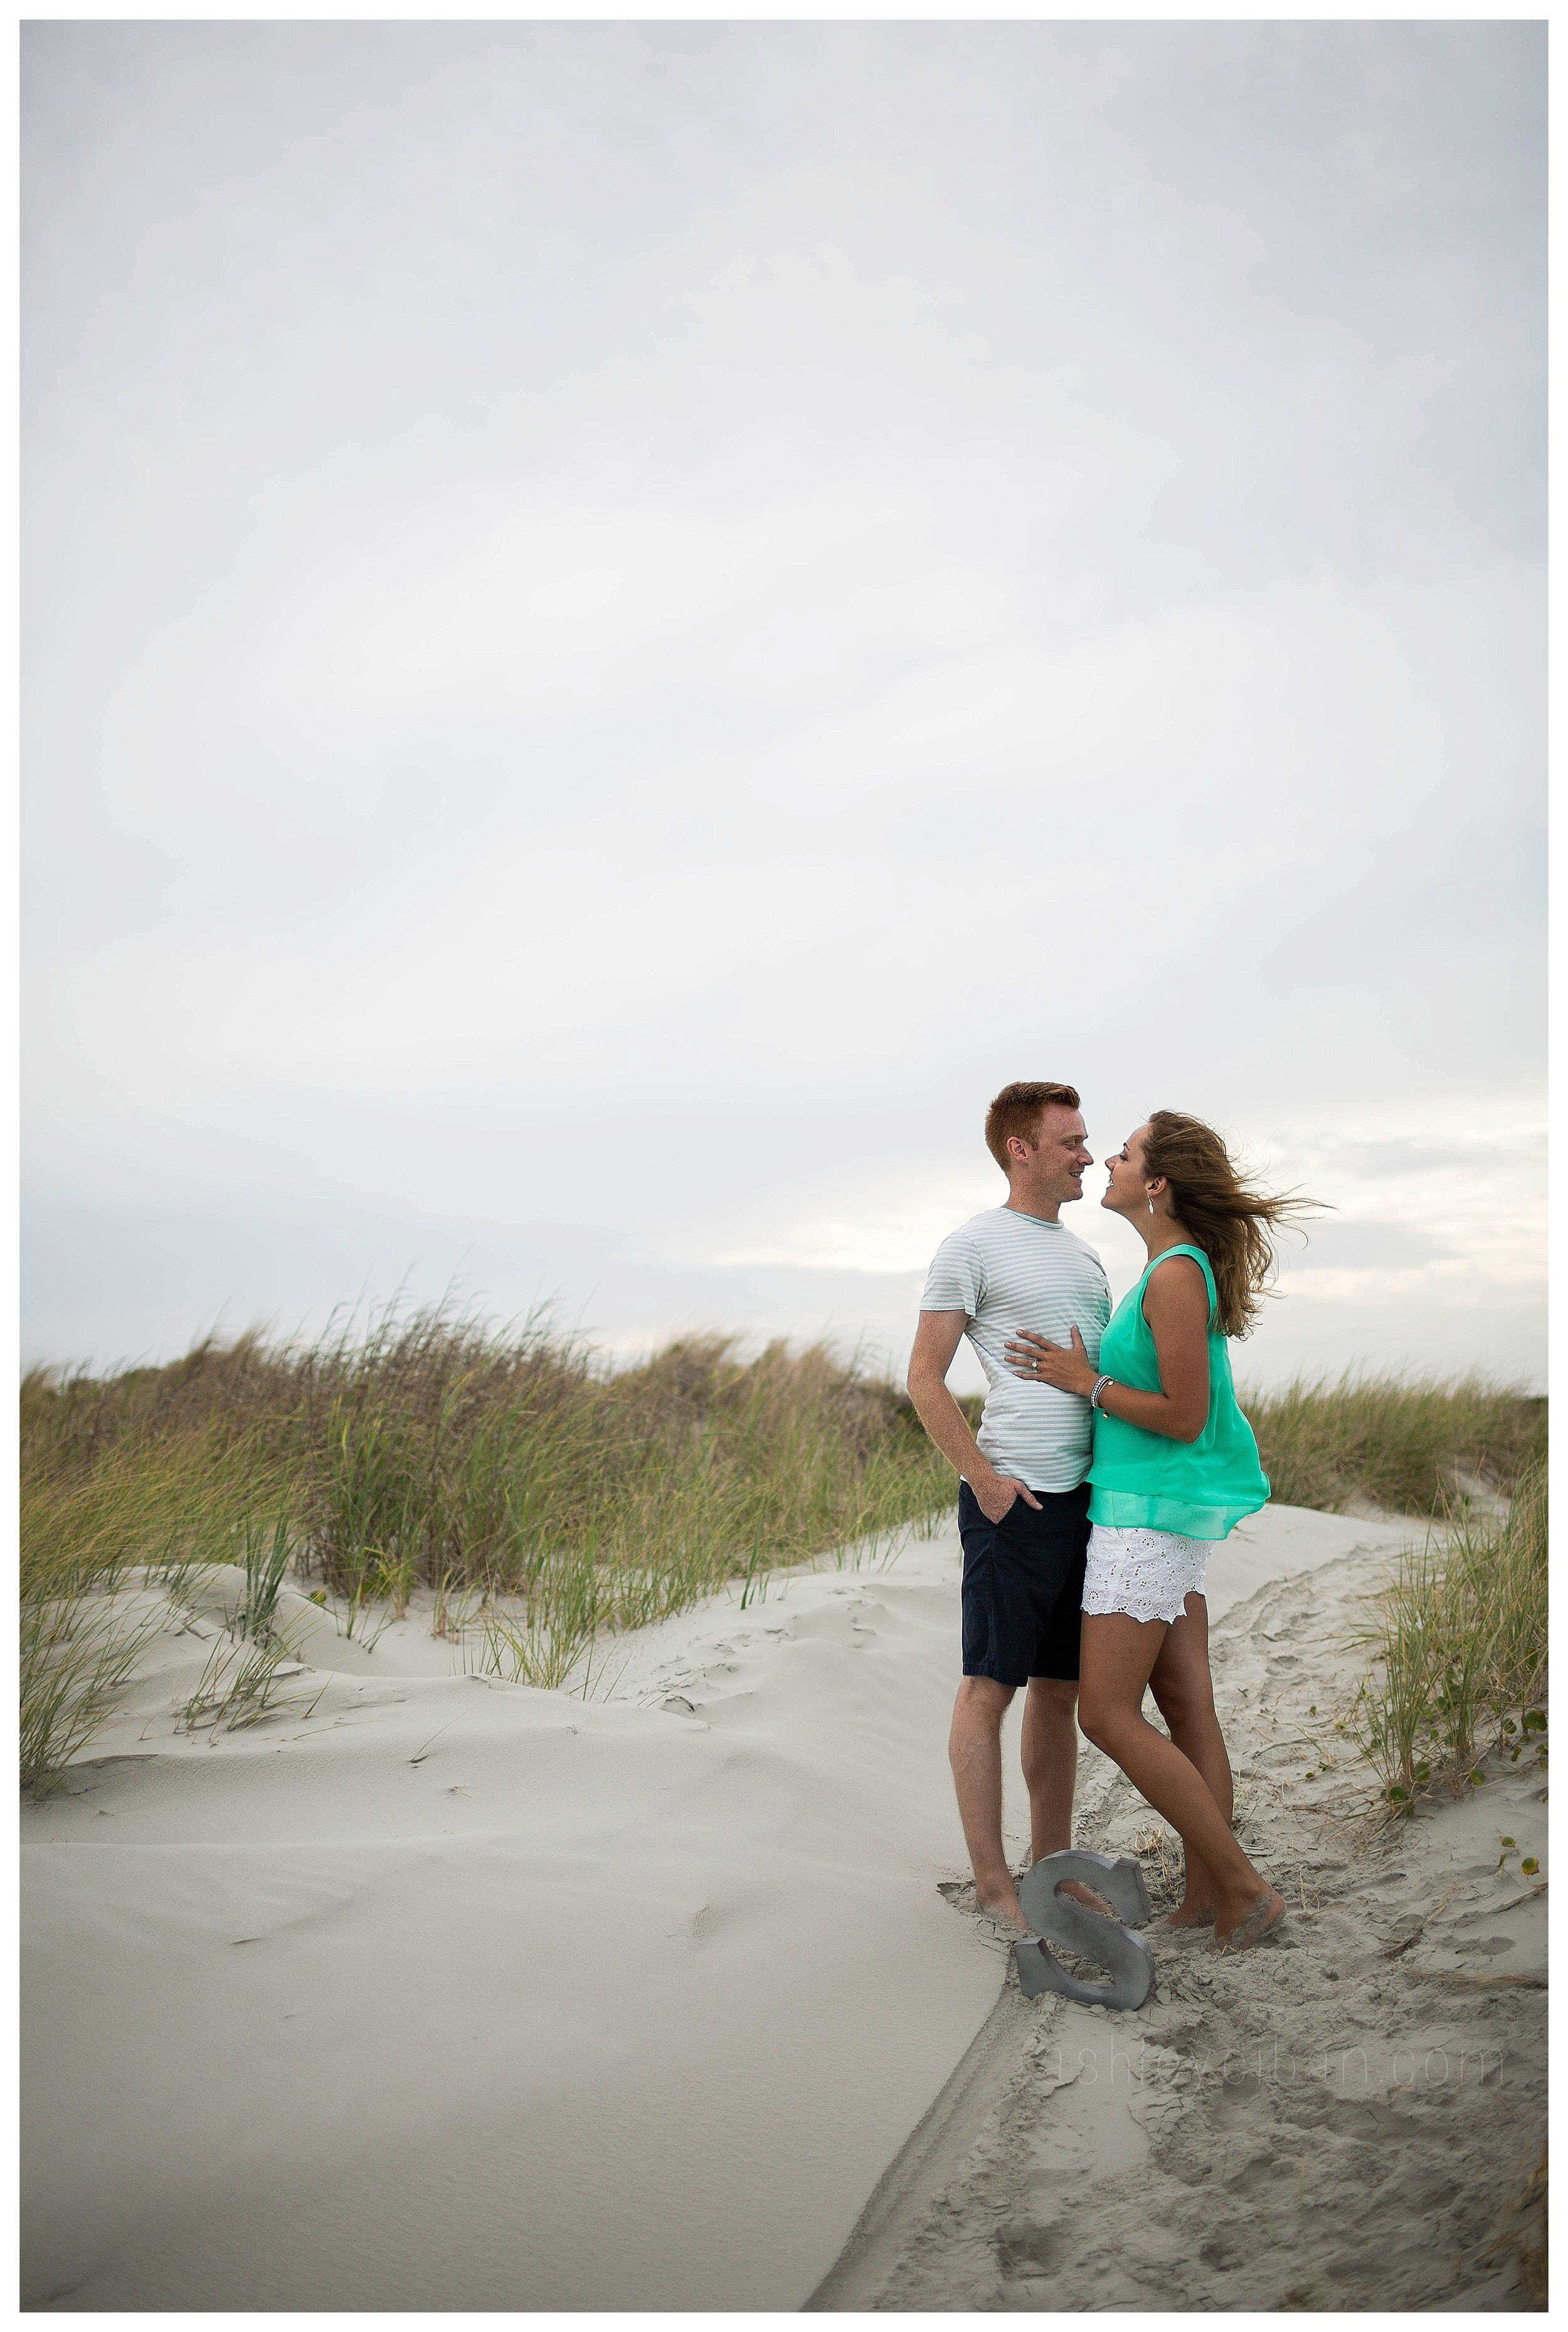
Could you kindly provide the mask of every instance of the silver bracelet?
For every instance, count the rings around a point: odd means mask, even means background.
[[[1101,1410],[1104,1392],[1115,1381],[1109,1374],[1103,1374],[1096,1380],[1090,1396],[1090,1406],[1092,1410]]]

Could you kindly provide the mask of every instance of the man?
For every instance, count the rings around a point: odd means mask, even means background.
[[[1017,1376],[1004,1345],[1026,1324],[1066,1347],[1076,1325],[1093,1362],[1112,1305],[1097,1254],[1058,1220],[1061,1206],[1082,1198],[1082,1173],[1092,1162],[1076,1088],[1053,1082],[1009,1084],[990,1105],[984,1138],[1009,1185],[1006,1204],[976,1217],[943,1241],[930,1269],[908,1373],[909,1392],[926,1431],[961,1473],[963,1677],[953,1715],[949,1755],[980,1905],[1008,1934],[1028,1934],[1001,1841],[1000,1722],[1018,1688],[1028,1686],[1020,1747],[1030,1805],[1032,1859],[1069,1846],[1077,1749],[1076,1716],[1081,1600],[1087,1538],[1092,1419],[1086,1400]],[[984,1368],[989,1385],[978,1439],[944,1382],[948,1370],[966,1333]]]

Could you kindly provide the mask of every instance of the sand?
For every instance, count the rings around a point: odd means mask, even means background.
[[[1374,1583],[1387,1555],[1376,1546],[1265,1587],[1221,1618],[1211,1646],[1220,1712],[1238,1772],[1238,1833],[1291,1906],[1281,1935],[1248,1954],[1214,1956],[1198,1937],[1156,1941],[1156,1991],[1142,2011],[1116,2015],[1054,1999],[1026,2004],[1012,1982],[943,2096],[890,2170],[813,2308],[840,2310],[1515,2310],[1544,2305],[1530,2263],[1544,2230],[1541,2205],[1515,2213],[1545,2140],[1545,1885],[1517,1875],[1524,1855],[1546,1859],[1544,1776],[1499,1767],[1465,1801],[1429,1806],[1372,1840],[1347,1818],[1367,1802],[1369,1777],[1333,1724],[1358,1680],[1343,1639],[1357,1594]],[[1079,1832],[1104,1851],[1137,1851],[1161,1827],[1114,1767],[1089,1751],[1080,1776]],[[1330,1518],[1302,1517],[1307,1536],[1327,1546]],[[1156,1854],[1143,1863],[1158,1907],[1162,1865]],[[1501,1870],[1503,1833],[1519,1843]]]
[[[1022,1999],[961,1902],[962,1851],[943,1755],[956,1666],[956,1536],[909,1544],[890,1565],[790,1574],[742,1610],[736,1592],[618,1645],[590,1700],[458,1674],[421,1605],[368,1650],[297,1596],[287,1610],[309,1635],[290,1708],[215,1740],[174,1731],[213,1639],[167,1630],[150,1643],[130,1706],[46,1801],[24,1809],[24,2303],[35,2309],[779,2309],[1519,2306],[1517,2246],[1483,2257],[1541,2149],[1543,1898],[1494,1872],[1498,1829],[1544,1852],[1538,1782],[1513,1776],[1359,1851],[1335,1816],[1357,1785],[1347,1762],[1310,1783],[1296,1745],[1353,1671],[1332,1642],[1401,1528],[1273,1508],[1238,1533],[1213,1566],[1217,1670],[1242,1782],[1242,1835],[1293,1896],[1288,1941],[1231,1962],[1166,1944],[1155,1998],[1129,2018]],[[1103,1760],[1085,1753],[1078,1840],[1121,1849],[1157,1826]],[[213,1630],[237,1582],[220,1573],[195,1628]]]

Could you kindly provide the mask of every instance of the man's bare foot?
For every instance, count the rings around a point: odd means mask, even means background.
[[[1284,1898],[1270,1889],[1252,1900],[1251,1904],[1226,1925],[1217,1916],[1213,1949],[1217,1951],[1241,1951],[1254,1946],[1278,1926],[1285,1913]]]
[[[1056,1890],[1058,1897],[1065,1897],[1104,1916],[1114,1918],[1118,1916],[1112,1905],[1084,1882],[1069,1879],[1060,1883]]]
[[[999,1933],[1009,1939],[1028,1938],[1033,1934],[1014,1896],[1009,1902],[999,1898],[994,1901],[982,1901],[977,1896],[976,1911],[980,1919],[989,1921]]]

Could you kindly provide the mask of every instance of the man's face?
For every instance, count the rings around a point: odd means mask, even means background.
[[[1083,1197],[1083,1174],[1094,1161],[1086,1144],[1085,1123],[1078,1113],[1059,1104],[1049,1104],[1043,1110],[1033,1150],[1019,1143],[1027,1162],[1020,1164],[1015,1152],[1015,1168],[1023,1173],[1033,1194],[1063,1205]]]

